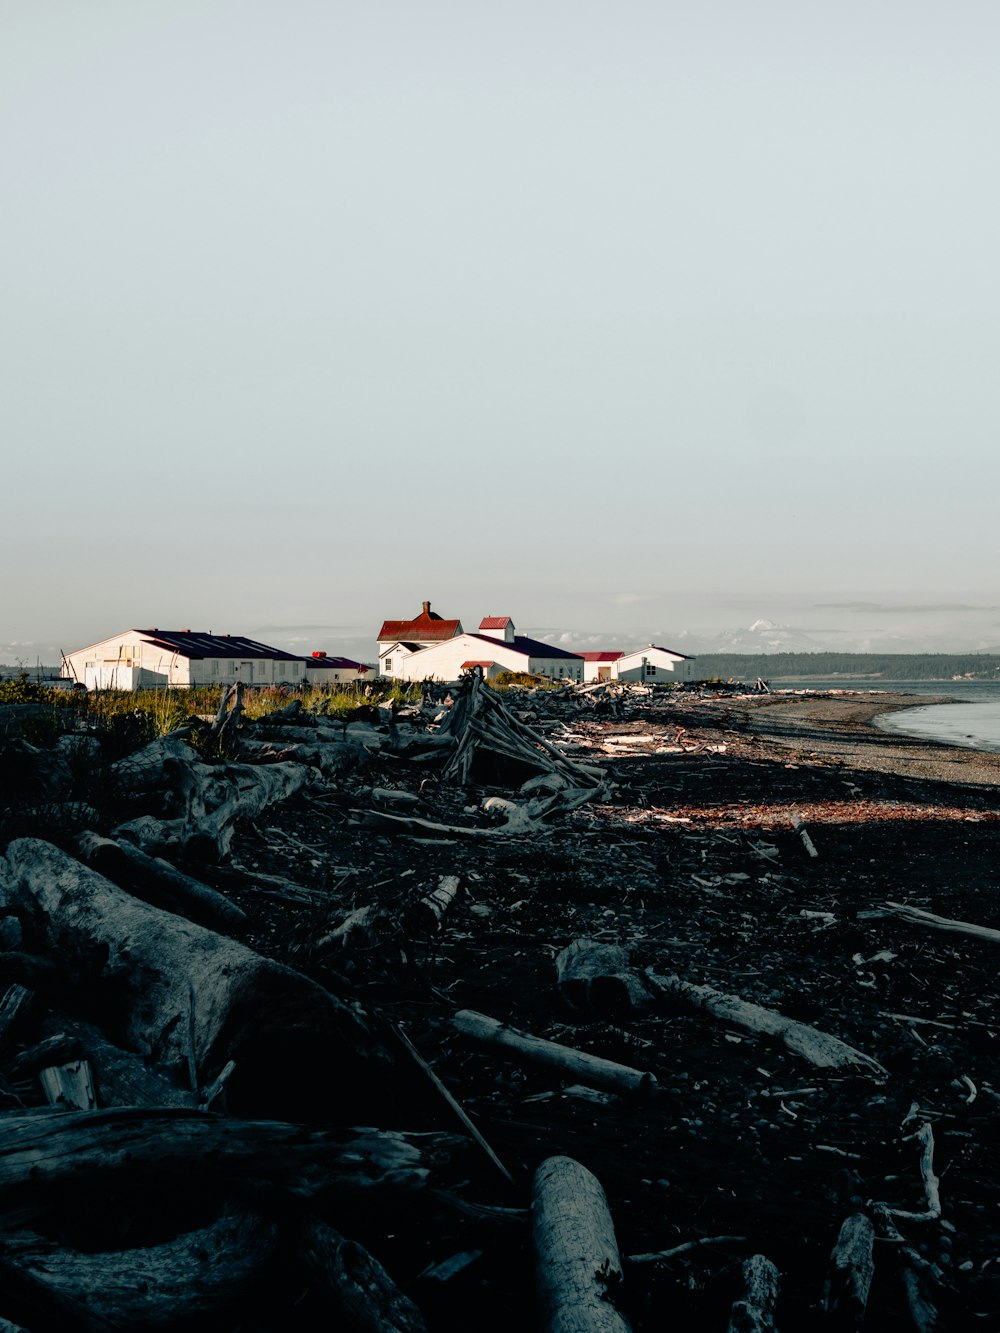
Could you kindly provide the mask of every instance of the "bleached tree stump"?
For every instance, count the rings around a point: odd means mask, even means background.
[[[864,1322],[869,1292],[874,1272],[874,1227],[868,1215],[859,1212],[848,1217],[842,1225],[836,1244],[831,1254],[828,1274],[824,1289],[822,1305],[830,1320],[830,1327],[841,1333],[858,1333]]]
[[[776,1266],[763,1255],[757,1254],[744,1261],[743,1274],[745,1295],[733,1305],[727,1333],[775,1333],[774,1313],[777,1305],[781,1277]]]
[[[545,1160],[535,1172],[531,1210],[540,1324],[543,1333],[629,1333],[630,1325],[614,1305],[614,1294],[622,1281],[622,1268],[612,1220],[603,1188],[595,1176],[572,1158],[556,1155]]]

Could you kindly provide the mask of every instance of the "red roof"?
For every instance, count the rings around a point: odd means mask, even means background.
[[[616,661],[624,655],[621,651],[587,651],[576,654],[586,661],[595,662]]]
[[[368,666],[341,656],[330,656],[325,653],[314,653],[307,661],[307,668],[313,668],[343,670],[353,670],[359,673],[367,673],[372,669]]]
[[[499,617],[488,617],[483,618],[479,627],[480,630],[495,630],[504,629],[507,625],[511,623],[511,617],[507,616]]]
[[[464,670],[479,667],[485,670],[496,664],[492,661],[480,660],[473,661],[471,660],[461,663],[461,669]]]
[[[378,636],[378,642],[410,641],[415,642],[435,642],[444,641],[454,637],[462,632],[461,622],[457,620],[445,620],[439,615],[431,611],[429,602],[424,602],[421,613],[412,620],[385,620]]]

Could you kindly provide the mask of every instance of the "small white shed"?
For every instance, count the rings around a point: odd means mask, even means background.
[[[670,683],[679,679],[674,669],[677,663],[688,660],[687,656],[659,646],[651,644],[643,648],[621,654],[613,665],[614,678],[627,681],[638,681],[651,684],[659,682]]]

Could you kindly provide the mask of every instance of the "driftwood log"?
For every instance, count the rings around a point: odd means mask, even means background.
[[[88,829],[77,838],[75,846],[82,859],[95,870],[128,892],[154,906],[212,928],[232,931],[246,925],[246,914],[222,894],[172,866],[168,861],[150,856],[128,842],[106,838]]]
[[[859,1212],[848,1217],[842,1225],[836,1244],[831,1254],[829,1268],[823,1294],[822,1308],[829,1318],[831,1328],[840,1333],[859,1333],[864,1323],[869,1293],[874,1272],[874,1227],[868,1215]]]
[[[596,789],[602,781],[603,773],[575,762],[507,709],[496,692],[488,688],[477,671],[463,681],[456,698],[438,733],[453,738],[456,745],[442,776],[464,785],[476,780],[492,780],[506,774],[516,778],[510,785],[518,785],[535,774],[558,772],[573,786]]]
[[[603,1014],[642,1009],[649,1002],[649,994],[640,977],[630,966],[627,951],[620,946],[589,939],[578,939],[573,941],[556,956],[555,963],[557,984],[560,994],[569,1007],[577,1012]]]
[[[229,1083],[229,1104],[234,1113],[309,1118],[322,1106],[327,1117],[354,1120],[374,1109],[394,1061],[367,1021],[316,983],[222,935],[142,903],[49,843],[22,839],[9,845],[6,866],[22,892],[30,893],[38,907],[45,946],[62,962],[82,955],[105,959],[98,975],[89,978],[81,1012],[100,1010],[109,1039],[137,1052],[182,1084],[193,1072],[200,1088],[210,1083],[230,1059],[238,1065]],[[317,1086],[313,1071],[319,1059],[335,1072],[328,1086]]]
[[[417,1306],[401,1292],[381,1264],[357,1242],[346,1238],[321,1219],[311,1217],[303,1224],[299,1253],[312,1278],[313,1289],[320,1293],[320,1303],[336,1322],[334,1326],[348,1328],[354,1333],[426,1333],[426,1324]]]
[[[593,1174],[570,1157],[558,1156],[547,1158],[535,1172],[532,1200],[532,1230],[540,1322],[543,1333],[629,1333],[630,1325],[614,1305],[614,1294],[622,1281],[622,1268],[611,1215],[602,1186]]]
[[[733,1305],[727,1333],[775,1333],[774,1313],[777,1305],[780,1283],[780,1275],[776,1266],[763,1255],[755,1254],[745,1261],[743,1267],[744,1295]]]
[[[221,861],[228,853],[236,819],[256,817],[267,806],[299,792],[314,781],[313,769],[299,763],[277,763],[258,766],[233,763],[207,765],[185,742],[163,738],[112,767],[116,791],[133,799],[138,792],[148,799],[158,795],[160,808],[168,818],[145,814],[121,824],[115,832],[153,856],[183,848],[189,855]]]
[[[462,1010],[453,1017],[453,1025],[463,1035],[509,1053],[519,1060],[552,1068],[590,1087],[605,1089],[619,1093],[650,1093],[657,1087],[655,1076],[651,1074],[573,1049],[564,1045],[529,1035],[476,1011]]]
[[[0,1274],[6,1287],[13,1290],[35,1328],[69,1327],[96,1331],[147,1328],[176,1328],[195,1317],[226,1312],[266,1287],[277,1248],[277,1226],[261,1216],[241,1209],[227,1209],[215,1223],[162,1244],[120,1251],[81,1253],[28,1234],[12,1234],[0,1237]]]
[[[776,1037],[793,1053],[803,1058],[816,1067],[860,1071],[881,1079],[888,1077],[886,1070],[874,1059],[826,1033],[777,1012],[703,985],[689,983],[676,976],[661,976],[647,969],[646,976],[663,994],[680,999],[690,1007],[707,1012],[713,1017],[754,1035]]]
[[[60,1113],[43,1107],[31,1112],[8,1112],[0,1115],[0,1182],[6,1206],[32,1211],[70,1185],[92,1186],[99,1181],[109,1188],[118,1180],[159,1179],[185,1174],[200,1182],[213,1178],[265,1181],[295,1196],[313,1197],[329,1189],[355,1194],[382,1190],[409,1191],[425,1186],[432,1170],[444,1164],[463,1142],[452,1135],[353,1128],[308,1129],[298,1124],[264,1120],[240,1120],[203,1112],[174,1109],[121,1108]]]

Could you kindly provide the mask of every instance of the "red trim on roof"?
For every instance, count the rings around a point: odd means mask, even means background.
[[[588,651],[577,654],[586,661],[593,662],[616,661],[624,655],[621,651]]]
[[[494,661],[477,660],[473,661],[462,662],[460,669],[464,670],[476,667],[479,667],[485,670],[495,665]]]
[[[488,617],[483,618],[479,626],[480,630],[492,629],[490,630],[504,629],[507,625],[511,624],[511,617],[507,616],[499,617]]]

